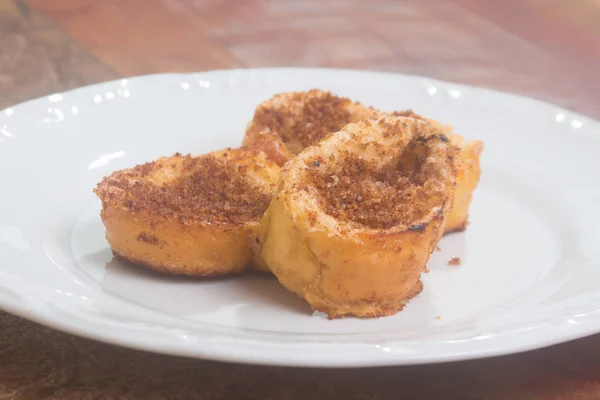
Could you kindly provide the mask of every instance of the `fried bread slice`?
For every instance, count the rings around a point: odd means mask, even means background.
[[[95,192],[102,201],[101,217],[106,229],[106,237],[114,253],[132,263],[163,272],[186,275],[213,276],[229,274],[252,268],[265,269],[257,250],[256,238],[260,221],[271,199],[279,173],[280,168],[268,159],[264,153],[245,149],[227,149],[198,156],[177,154],[113,173],[98,184]]]
[[[336,132],[349,123],[356,122],[382,112],[346,98],[339,97],[327,91],[313,89],[308,91],[280,93],[257,106],[252,120],[247,127],[243,143],[248,146],[263,149],[274,162],[281,165],[308,146],[321,140],[332,132]],[[454,202],[445,224],[445,233],[463,229],[467,226],[469,210],[473,192],[478,184],[481,172],[479,159],[483,148],[483,142],[477,140],[467,141],[459,135],[453,132],[452,128],[416,114],[410,110],[391,113],[395,115],[408,116],[428,122],[444,132],[449,139],[461,149],[459,160],[459,172]]]
[[[420,276],[443,232],[443,221],[449,212],[458,170],[458,148],[429,123],[413,118],[380,114],[348,125],[317,143],[306,148],[282,167],[275,196],[261,222],[260,233],[261,253],[266,263],[282,285],[308,302],[313,309],[327,313],[330,318],[354,315],[363,317],[390,315],[402,310],[406,302],[422,290]]]

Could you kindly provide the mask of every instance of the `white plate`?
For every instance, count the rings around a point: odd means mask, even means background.
[[[544,346],[600,332],[600,151],[600,124],[557,107],[521,97],[418,77],[342,70],[294,69],[220,71],[185,75],[154,75],[96,85],[31,101],[0,112],[0,307],[10,312],[68,332],[116,344],[165,353],[238,362],[311,366],[364,366],[427,363],[505,354]],[[179,151],[197,153],[238,145],[255,106],[277,92],[321,87],[386,110],[409,108],[452,125],[466,137],[484,140],[483,175],[472,206],[471,224],[466,232],[444,237],[424,276],[425,290],[398,315],[376,319],[345,319],[329,321],[279,286],[273,278],[254,276],[208,281],[170,278],[112,261],[99,216],[100,205],[91,188],[110,172]],[[462,258],[460,268],[446,264],[453,256]]]

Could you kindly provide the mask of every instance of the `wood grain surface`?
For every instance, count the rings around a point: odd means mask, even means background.
[[[95,82],[148,73],[282,65],[342,67],[410,73],[515,92],[542,99],[600,119],[600,3],[596,0],[400,0],[246,0],[0,0],[0,109],[24,100]],[[243,366],[157,355],[115,347],[67,335],[0,312],[0,399],[389,399],[446,399],[450,400],[501,399],[600,399],[600,335],[527,353],[476,361],[413,367],[331,370]]]

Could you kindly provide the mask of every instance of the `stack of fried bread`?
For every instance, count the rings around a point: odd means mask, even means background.
[[[113,173],[100,182],[95,191],[102,201],[101,217],[106,227],[106,237],[115,255],[137,265],[169,273],[202,276],[218,276],[249,270],[271,271],[284,287],[300,296],[315,310],[322,311],[330,317],[391,315],[401,310],[407,301],[422,290],[420,276],[443,233],[466,229],[472,194],[478,184],[480,173],[479,156],[484,145],[479,141],[466,141],[449,127],[409,111],[383,112],[328,92],[313,89],[305,92],[282,93],[258,105],[249,124],[241,147],[195,156],[177,154]]]

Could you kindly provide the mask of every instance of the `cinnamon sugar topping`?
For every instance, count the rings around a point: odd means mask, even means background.
[[[355,157],[348,157],[341,168],[335,173],[321,173],[319,169],[313,169],[309,172],[313,184],[322,195],[326,213],[337,219],[356,222],[374,229],[387,229],[400,224],[405,225],[423,218],[428,214],[431,208],[426,187],[418,184],[419,179],[413,171],[405,170],[402,164],[390,165],[385,168],[376,170],[365,161]]]
[[[419,132],[413,136],[411,140],[401,152],[396,160],[382,166],[378,160],[391,150],[377,147],[377,143],[368,143],[371,149],[381,153],[381,157],[368,160],[353,152],[341,151],[336,161],[320,160],[320,168],[306,168],[309,181],[320,195],[322,209],[337,220],[351,221],[373,229],[387,229],[397,226],[403,226],[408,230],[415,232],[424,232],[428,225],[424,220],[433,210],[440,209],[439,215],[443,214],[441,206],[446,202],[447,194],[430,164],[435,147],[440,151],[440,138],[437,131],[428,125],[422,125]],[[382,135],[398,135],[405,126],[405,121],[390,122],[382,118],[378,123],[384,127],[385,131]],[[451,168],[452,161],[441,161],[440,168]],[[443,144],[441,145],[450,156],[453,151]],[[424,142],[417,139],[422,136],[426,138]]]
[[[201,157],[183,156],[177,155],[172,158],[180,158],[181,171],[175,179],[159,185],[147,178],[164,167],[156,161],[140,165],[123,172],[118,172],[106,178],[101,182],[97,191],[103,201],[112,201],[134,211],[142,210],[153,215],[175,218],[181,222],[188,221],[205,222],[217,224],[238,224],[253,220],[258,220],[265,212],[270,201],[270,197],[251,185],[245,177],[247,166],[225,161],[210,154]]]
[[[269,103],[260,106],[256,109],[253,122],[261,128],[269,128],[280,135],[285,143],[293,141],[300,143],[302,147],[306,147],[325,137],[332,132],[336,132],[351,121],[351,115],[347,108],[351,100],[339,97],[327,92],[314,89],[307,92],[299,92],[286,94],[286,102],[290,102],[284,107],[275,107]]]

